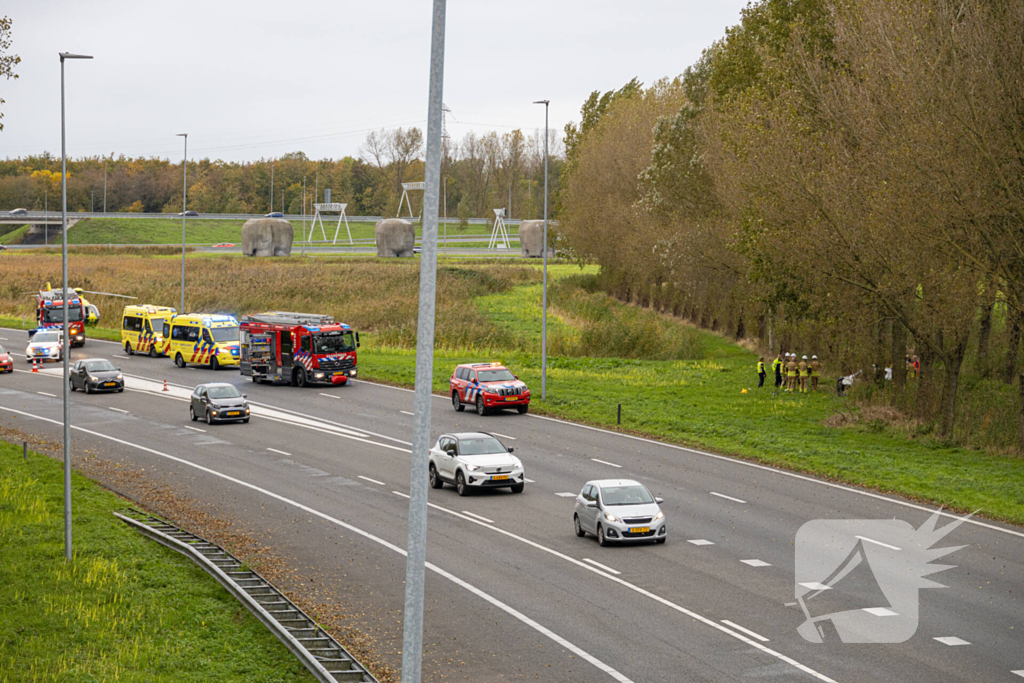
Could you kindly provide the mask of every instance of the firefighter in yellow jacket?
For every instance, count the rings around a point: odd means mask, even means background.
[[[795,389],[798,377],[798,367],[795,354],[790,354],[789,361],[786,366],[787,374],[787,387],[786,391],[792,393]]]
[[[812,391],[817,391],[821,368],[821,363],[816,355],[813,355],[810,364],[810,369],[811,387]]]
[[[807,356],[803,354],[801,362],[798,364],[799,380],[799,389],[800,393],[807,393],[809,370],[807,360]]]

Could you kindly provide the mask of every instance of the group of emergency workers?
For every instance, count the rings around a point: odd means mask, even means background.
[[[785,387],[784,392],[792,392],[806,393],[817,390],[822,369],[822,365],[817,356],[813,354],[810,359],[805,354],[799,360],[796,353],[780,352],[772,362],[771,366],[775,381],[775,394],[782,387],[785,378]],[[758,388],[762,388],[767,375],[764,357],[760,357],[757,366],[757,370],[759,381]]]

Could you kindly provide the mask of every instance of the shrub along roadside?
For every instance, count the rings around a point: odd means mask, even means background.
[[[74,560],[66,565],[63,558],[62,463],[31,451],[26,464],[20,447],[0,441],[0,586],[0,683],[19,680],[178,682],[228,680],[299,682],[314,679],[286,649],[226,591],[189,560],[133,532],[111,514],[125,502],[73,472]]]

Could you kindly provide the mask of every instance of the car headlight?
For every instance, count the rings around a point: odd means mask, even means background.
[[[514,459],[514,467],[517,468],[522,468],[522,463],[518,458]]]
[[[218,411],[214,410],[213,409],[212,414],[213,416],[217,416],[218,415]]]
[[[608,521],[615,522],[619,522],[620,520],[615,516],[610,513],[606,512],[605,511],[604,516]]]
[[[324,377],[324,373],[322,372],[318,372],[314,374],[316,378],[322,378]]]
[[[92,376],[90,376],[90,381],[94,382],[98,382],[99,380],[99,378]]]
[[[249,414],[250,410],[247,406],[245,409],[245,413],[248,414]]]
[[[116,377],[116,379],[120,380],[123,379],[123,375],[122,374],[118,374]]]
[[[654,520],[659,520],[664,518],[664,512],[660,511],[655,515]]]
[[[470,471],[478,471],[480,468],[476,465],[468,464],[467,466],[466,464],[466,469]]]

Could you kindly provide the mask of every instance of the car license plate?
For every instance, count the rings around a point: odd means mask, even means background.
[[[346,373],[342,371],[338,371],[333,373],[333,376],[337,377],[340,376],[345,376]]]
[[[505,401],[515,401],[520,399],[518,398],[520,397],[516,396],[505,397]]]
[[[116,386],[116,382],[107,382],[106,381],[105,386],[109,387],[113,387]]]
[[[493,475],[491,478],[492,481],[508,480],[509,479],[509,475]]]
[[[231,411],[226,413],[227,416],[238,416],[241,414],[240,411]]]
[[[649,533],[650,531],[650,527],[634,527],[629,530],[630,534]]]

